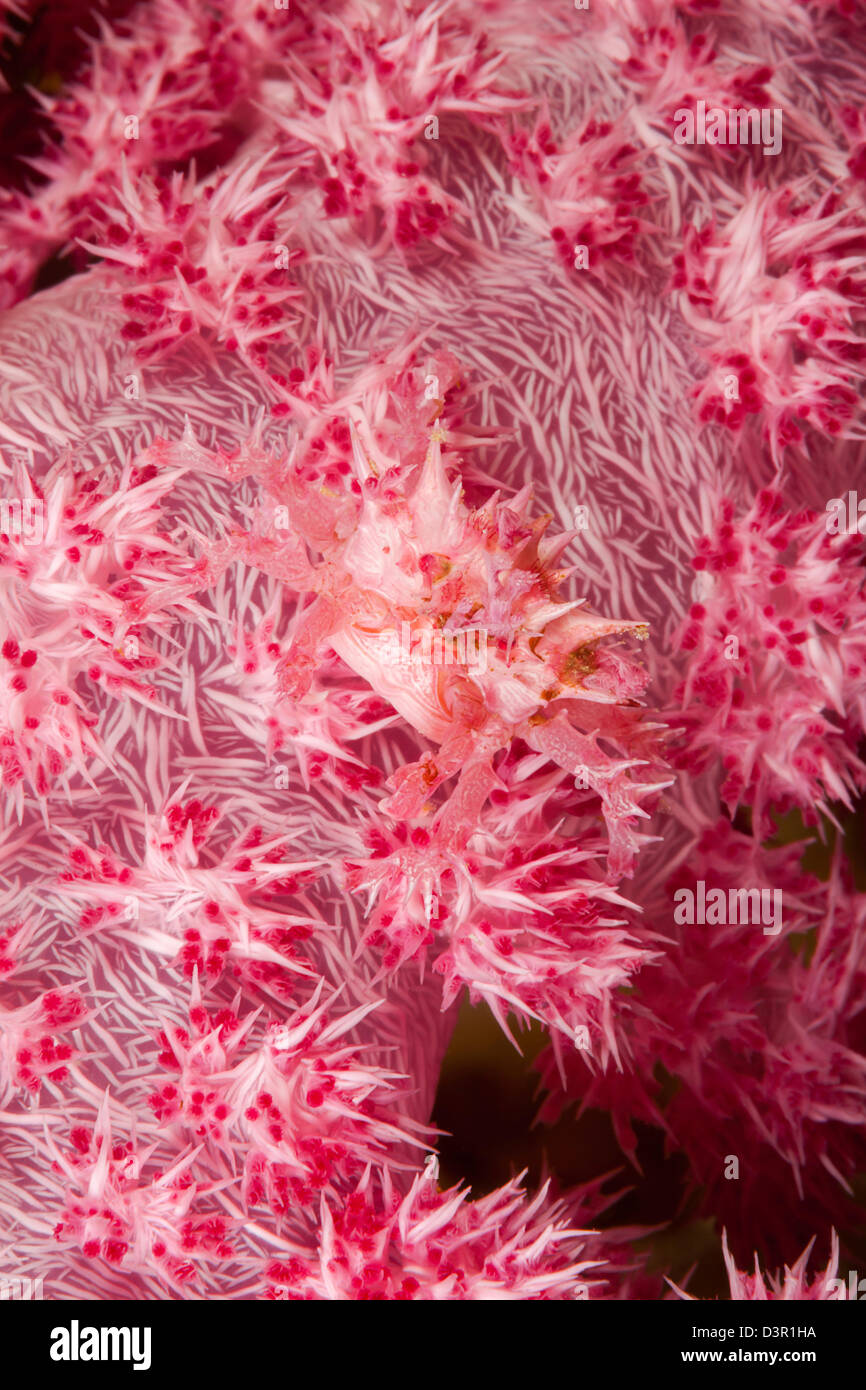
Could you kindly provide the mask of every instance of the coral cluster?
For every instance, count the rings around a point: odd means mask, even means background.
[[[714,1223],[733,1300],[842,1298],[866,1155],[866,906],[841,841],[866,785],[863,549],[856,489],[863,475],[864,247],[864,15],[854,3],[765,6],[649,0],[537,7],[520,0],[173,1],[81,7],[79,39],[61,51],[25,1],[0,7],[2,190],[0,194],[0,862],[0,1237],[23,1272],[38,1264],[54,1297],[439,1300],[689,1299],[689,1271],[646,1259],[651,1235],[615,1214],[655,1135],[682,1167],[680,1211]],[[590,1107],[606,1113],[623,1157],[616,1190],[525,1171],[486,1194],[440,1173],[433,1098],[460,1001],[487,1008],[512,1044],[541,1032],[539,1121],[562,1128]],[[757,110],[736,141],[674,138],[680,116],[696,107]],[[803,868],[804,840],[777,840],[783,815],[836,842],[825,874]],[[17,152],[10,132],[23,106],[33,125]],[[829,1259],[823,1274],[807,1273],[813,1236]],[[14,76],[17,50],[39,77],[28,86]]]

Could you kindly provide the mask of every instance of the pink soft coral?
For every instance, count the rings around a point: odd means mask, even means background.
[[[726,774],[721,794],[732,814],[741,803],[752,807],[756,834],[772,834],[771,805],[777,813],[800,806],[807,823],[816,823],[817,812],[836,799],[850,806],[852,794],[863,787],[866,769],[856,754],[866,712],[866,671],[864,579],[860,549],[853,538],[831,532],[827,514],[787,513],[778,489],[764,489],[744,515],[736,519],[732,503],[720,499],[712,532],[701,539],[693,564],[699,575],[697,600],[675,638],[687,660],[686,679],[677,691],[685,733],[678,761],[694,772],[712,755],[720,758]]]
[[[758,1220],[765,1240],[782,1250],[793,1229],[800,1233],[812,1220],[810,1198],[840,1219],[850,1215],[851,1182],[863,1161],[862,1129],[866,1115],[866,1063],[862,1050],[864,897],[853,892],[837,866],[823,918],[815,925],[817,882],[797,872],[797,846],[764,850],[723,821],[705,830],[694,859],[684,861],[658,894],[636,937],[666,947],[657,961],[640,974],[633,996],[622,1005],[619,1023],[626,1066],[588,1075],[578,1051],[566,1057],[570,1093],[610,1112],[621,1146],[637,1165],[636,1120],[660,1127],[671,1149],[687,1153],[689,1165],[688,1188],[703,1188],[703,1201],[744,1241]],[[769,929],[732,920],[702,924],[670,917],[675,893],[701,882],[726,894],[743,886],[778,893],[779,919]],[[552,1052],[543,1065],[552,1093],[544,1112],[550,1119],[563,1103]],[[772,1194],[785,1183],[793,1183],[798,1198],[774,1215]],[[808,966],[796,945],[812,930],[817,941]],[[656,1059],[658,1067],[649,1077],[638,1060],[648,1054]],[[725,1167],[732,1155],[739,1162],[734,1181]]]
[[[704,340],[711,373],[696,391],[701,421],[714,420],[738,431],[749,414],[759,415],[775,457],[786,445],[801,444],[804,424],[836,436],[855,437],[858,426],[858,394],[866,348],[862,339],[866,290],[862,272],[864,242],[858,219],[831,193],[817,202],[803,201],[806,184],[775,191],[750,186],[723,231],[711,221],[686,228],[683,251],[676,256],[673,286],[685,290],[684,315]]]
[[[659,1296],[622,1234],[585,1231],[602,1203],[509,1185],[472,1202],[465,1187],[437,1192],[434,1159],[420,1165],[443,1052],[460,995],[486,1002],[508,1034],[531,1022],[549,1033],[547,1116],[571,1095],[607,1107],[628,1155],[639,1157],[631,1125],[654,1124],[689,1164],[685,1193],[727,1226],[738,1252],[773,1245],[781,1267],[815,1229],[852,1219],[848,1188],[864,1165],[863,902],[837,860],[828,883],[800,873],[800,849],[765,846],[780,810],[837,813],[862,790],[861,560],[855,540],[826,530],[823,493],[858,485],[863,350],[862,29],[848,2],[768,7],[746,0],[593,0],[589,11],[522,0],[294,0],[286,12],[255,0],[156,0],[119,21],[117,0],[86,47],[51,44],[29,94],[9,64],[0,118],[19,155],[0,200],[0,286],[5,314],[0,399],[3,499],[0,767],[7,815],[0,951],[4,1249],[17,1268],[44,1267],[54,1296],[507,1299]],[[784,106],[786,141],[778,159],[672,142],[671,114],[696,98]],[[782,929],[672,921],[672,894],[702,878],[737,894],[745,884],[784,892]],[[52,21],[43,6],[20,48],[24,72]],[[777,1285],[784,1297],[811,1297],[802,1258]],[[721,1146],[741,1149],[740,1185],[723,1177]],[[735,1293],[773,1294],[762,1276],[736,1276]],[[643,670],[630,644],[651,629]],[[67,285],[26,298],[72,266]],[[698,588],[687,563],[701,531]]]
[[[762,1273],[756,1255],[754,1275],[739,1271],[728,1247],[726,1232],[723,1232],[722,1245],[732,1301],[796,1301],[837,1300],[846,1298],[844,1288],[840,1291],[837,1276],[839,1256],[838,1240],[834,1231],[830,1257],[825,1270],[810,1280],[806,1272],[813,1240],[791,1267],[785,1266],[783,1275],[770,1276],[768,1281]],[[680,1297],[689,1298],[689,1294],[677,1289]]]
[[[549,1201],[545,1187],[529,1202],[516,1182],[470,1204],[465,1190],[438,1191],[429,1175],[418,1176],[402,1200],[386,1175],[378,1185],[368,1173],[335,1213],[323,1204],[318,1247],[314,1255],[269,1263],[267,1270],[270,1297],[291,1299],[368,1300],[559,1300],[572,1298],[581,1276],[597,1262],[579,1259],[582,1233],[569,1227],[562,1204]]]

